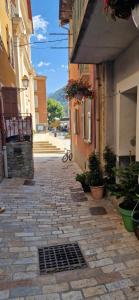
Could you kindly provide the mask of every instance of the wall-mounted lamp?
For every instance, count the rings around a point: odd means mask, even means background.
[[[27,89],[29,85],[29,80],[27,76],[25,74],[22,78],[22,82],[23,88],[17,88],[18,93],[19,92],[27,90]]]

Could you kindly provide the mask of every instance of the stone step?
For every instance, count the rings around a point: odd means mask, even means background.
[[[48,150],[44,149],[46,150],[39,149],[35,150],[33,148],[33,153],[51,153],[64,154],[64,151],[56,149],[57,150]]]

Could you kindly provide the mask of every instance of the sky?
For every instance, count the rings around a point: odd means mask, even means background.
[[[31,0],[32,5],[32,9],[34,30],[34,34],[31,38],[31,43],[36,43],[31,45],[32,59],[32,63],[37,73],[38,74],[47,76],[47,95],[52,92],[53,92],[62,87],[67,83],[68,77],[68,49],[52,49],[49,47],[67,47],[68,43],[67,38],[68,40],[68,31],[60,27],[59,22],[59,0]],[[53,33],[63,33],[66,35],[50,35]],[[56,40],[61,40],[63,41],[52,42]]]

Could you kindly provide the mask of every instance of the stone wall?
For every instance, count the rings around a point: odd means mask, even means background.
[[[3,156],[2,145],[1,132],[0,134],[0,182],[1,182],[4,175],[3,166]]]
[[[6,144],[7,150],[8,171],[8,176],[11,177],[12,177],[33,178],[34,174],[34,167],[33,158],[32,147],[32,143],[30,142],[24,141],[26,142],[19,142],[15,143],[11,142]]]

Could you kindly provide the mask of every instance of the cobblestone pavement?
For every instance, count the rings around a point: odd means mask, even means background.
[[[25,186],[22,179],[10,179],[4,180],[0,186],[0,203],[6,207],[6,212],[0,215],[0,299],[41,300],[80,300],[84,299],[97,300],[111,300],[116,299],[121,300],[128,299],[135,300],[139,299],[139,241],[137,241],[133,234],[126,232],[116,211],[108,200],[97,202],[93,201],[88,195],[88,201],[81,202],[75,197],[73,188],[78,190],[79,184],[75,182],[74,178],[78,168],[72,163],[62,164],[60,158],[44,158],[36,158],[36,169],[35,180],[36,184],[33,186]],[[38,258],[38,247],[59,244],[75,242],[77,240],[89,267],[73,271],[61,272],[49,275],[39,275]],[[100,205],[106,208],[108,214],[101,216],[91,216],[89,208]]]

